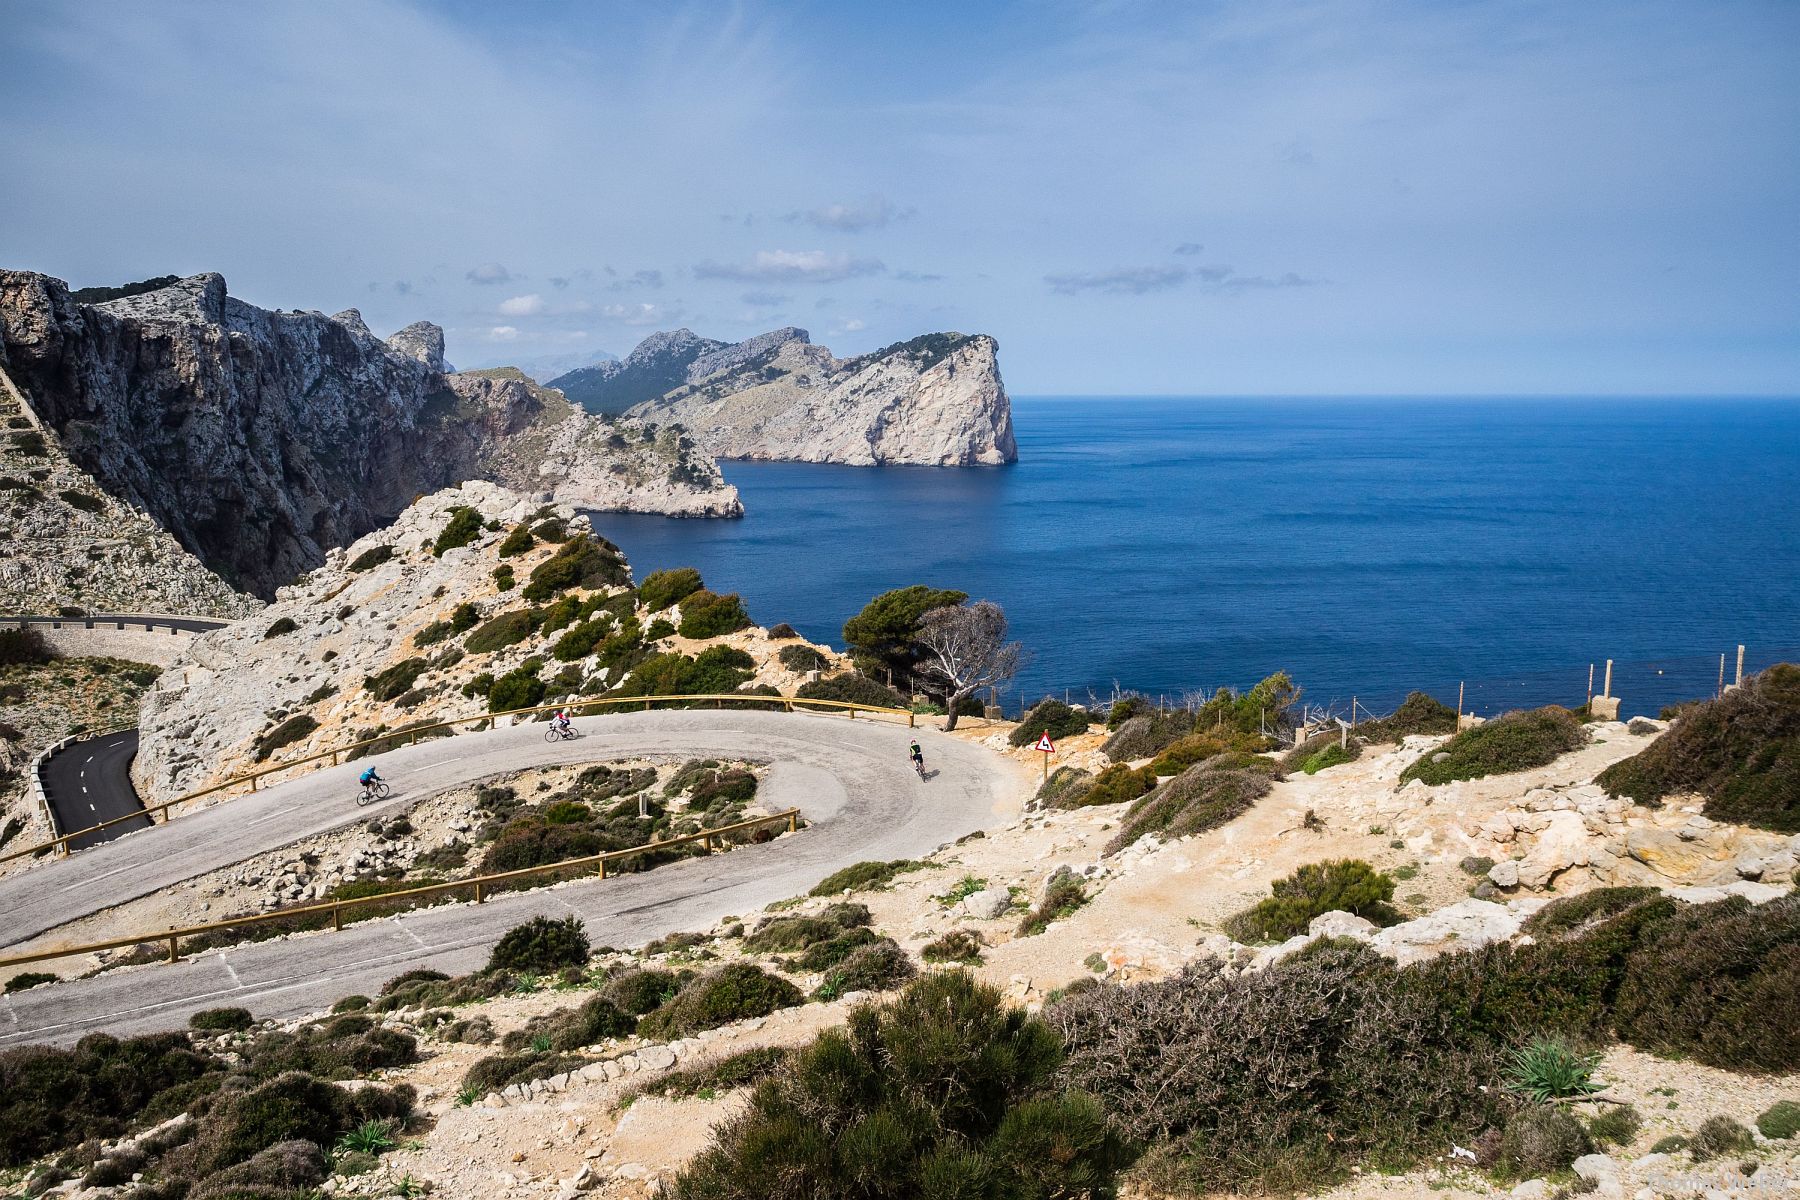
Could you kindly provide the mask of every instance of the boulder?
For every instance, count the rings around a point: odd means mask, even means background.
[[[1578,1157],[1573,1164],[1573,1170],[1578,1177],[1597,1181],[1608,1178],[1616,1179],[1620,1169],[1619,1164],[1607,1154],[1595,1153]]]
[[[1375,933],[1377,926],[1369,920],[1345,911],[1330,911],[1312,919],[1308,927],[1308,934],[1313,937],[1348,937],[1366,940]]]
[[[1555,810],[1544,815],[1546,823],[1536,843],[1517,865],[1517,883],[1533,890],[1546,888],[1557,875],[1572,867],[1588,865],[1591,854],[1591,835],[1580,815],[1570,810]]]
[[[1522,917],[1504,904],[1469,898],[1423,917],[1381,930],[1370,940],[1373,948],[1403,964],[1430,958],[1450,949],[1466,950],[1514,937],[1520,928]]]
[[[962,909],[970,917],[983,920],[992,920],[1000,917],[1011,907],[1011,895],[1005,889],[984,889],[968,896],[962,902]]]
[[[1628,856],[1664,878],[1680,881],[1692,879],[1706,868],[1710,861],[1704,847],[1697,845],[1695,836],[1690,836],[1688,828],[1676,831],[1646,827],[1630,829],[1625,835],[1625,848]]]
[[[1494,864],[1487,873],[1487,877],[1496,887],[1507,889],[1519,886],[1520,880],[1519,864],[1515,861],[1505,860]]]

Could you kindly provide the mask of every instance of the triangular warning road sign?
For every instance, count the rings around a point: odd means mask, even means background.
[[[1041,752],[1048,753],[1054,753],[1055,749],[1047,729],[1041,736],[1036,745],[1035,749]]]

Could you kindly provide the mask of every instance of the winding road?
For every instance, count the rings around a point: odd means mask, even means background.
[[[379,766],[396,791],[386,803],[358,810],[355,779],[367,762],[323,769],[0,880],[0,944],[15,953],[56,945],[45,933],[73,920],[360,819],[398,812],[434,794],[496,775],[533,767],[616,759],[718,757],[771,764],[758,799],[772,810],[798,806],[811,827],[771,842],[671,864],[650,872],[505,894],[480,905],[448,905],[360,923],[341,932],[306,935],[214,951],[177,963],[121,970],[0,996],[0,1045],[70,1042],[93,1030],[125,1033],[179,1027],[193,1011],[230,1004],[247,1007],[259,1017],[290,1017],[321,1009],[347,993],[372,993],[401,970],[425,966],[454,973],[478,969],[500,934],[537,914],[581,916],[595,945],[632,946],[673,931],[707,928],[726,915],[749,915],[775,900],[803,893],[827,873],[856,861],[920,856],[1016,811],[1023,788],[1009,763],[979,746],[920,731],[933,772],[927,783],[914,776],[904,750],[914,730],[836,716],[693,709],[579,718],[580,739],[546,745],[540,723],[426,742],[381,756]]]
[[[45,797],[54,814],[57,831],[78,830],[138,812],[140,820],[125,821],[70,840],[69,850],[83,850],[153,824],[138,798],[130,777],[130,765],[137,751],[139,738],[136,728],[76,742],[47,757],[39,769]],[[0,930],[0,939],[7,936],[6,930]]]

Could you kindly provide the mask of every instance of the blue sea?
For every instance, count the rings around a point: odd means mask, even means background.
[[[1715,691],[1722,653],[1728,681],[1743,643],[1749,669],[1800,656],[1800,402],[1775,400],[1017,397],[1018,463],[1009,467],[960,469],[724,463],[748,513],[732,522],[595,514],[596,528],[623,547],[637,573],[691,564],[715,590],[740,592],[758,624],[789,623],[809,638],[842,645],[841,624],[877,592],[921,581],[1000,602],[1033,659],[1005,704],[1010,711],[1045,694],[1106,697],[1117,686],[1175,700],[1287,669],[1314,703],[1388,711],[1415,687],[1482,714],[1543,702],[1582,703],[1592,665],[1598,690],[1608,658],[1627,714]]]

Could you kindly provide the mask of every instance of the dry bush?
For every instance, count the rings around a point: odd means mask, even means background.
[[[1266,773],[1230,767],[1215,767],[1211,761],[1192,766],[1158,791],[1137,801],[1125,816],[1120,829],[1103,852],[1109,856],[1123,850],[1148,833],[1157,832],[1167,840],[1198,833],[1218,827],[1243,814],[1272,789],[1271,779]]]
[[[1405,769],[1399,777],[1402,783],[1416,779],[1431,785],[1521,771],[1548,764],[1586,744],[1588,734],[1577,717],[1567,709],[1552,705],[1537,709],[1510,712],[1455,735],[1435,751],[1429,751]]]
[[[1800,664],[1779,664],[1746,680],[1743,686],[1715,700],[1697,703],[1683,713],[1679,721],[1637,755],[1610,766],[1597,778],[1611,794],[1654,806],[1670,795],[1696,793],[1707,797],[1706,814],[1716,819],[1789,833],[1800,832]]]

